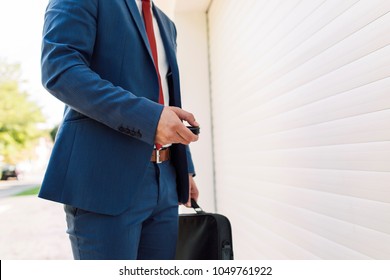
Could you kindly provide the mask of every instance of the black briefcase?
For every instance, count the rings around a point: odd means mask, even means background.
[[[233,250],[231,225],[227,217],[219,214],[208,213],[204,212],[194,200],[192,200],[192,207],[196,212],[196,214],[181,214],[179,217],[179,230],[176,254],[176,260],[233,260]]]

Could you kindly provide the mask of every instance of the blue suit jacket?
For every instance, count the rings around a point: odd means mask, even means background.
[[[47,90],[66,104],[63,122],[59,129],[50,161],[45,176],[39,196],[48,199],[103,214],[116,215],[126,210],[137,197],[146,169],[151,157],[157,125],[163,108],[158,102],[159,86],[142,18],[134,0],[51,0],[46,11],[43,35],[42,56],[42,81]],[[181,107],[179,73],[176,58],[176,30],[174,25],[163,12],[154,6],[153,10],[159,26],[171,72],[167,75],[170,92],[170,105]],[[194,172],[189,149],[183,145],[172,145],[172,161],[176,168],[179,202],[186,202],[188,197],[188,173]]]

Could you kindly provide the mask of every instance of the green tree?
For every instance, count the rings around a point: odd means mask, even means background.
[[[37,125],[44,121],[43,114],[37,104],[30,100],[28,94],[20,89],[21,80],[20,77],[20,66],[17,64],[8,64],[0,60],[0,153],[3,157],[5,162],[10,163],[15,163],[20,160],[24,159],[35,143],[38,138],[43,135],[42,131],[38,129]]]
[[[50,136],[52,141],[54,142],[59,128],[59,125],[55,125],[49,132]]]

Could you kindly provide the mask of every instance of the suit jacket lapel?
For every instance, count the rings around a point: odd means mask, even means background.
[[[159,26],[160,32],[164,46],[168,61],[170,67],[172,71],[176,70],[177,68],[177,62],[176,58],[174,42],[172,36],[172,34],[168,33],[168,26],[166,26],[166,24],[162,19],[161,11],[154,5],[153,6],[153,12]]]
[[[170,89],[170,98],[176,106],[181,106],[181,100],[179,90],[178,71],[178,67],[176,58],[174,42],[170,33],[168,27],[162,18],[161,12],[153,3],[153,12],[159,26],[160,31],[169,65],[172,73],[172,89]],[[153,63],[153,58],[146,32],[143,20],[139,11],[137,5],[134,0],[125,0],[127,6],[134,21],[143,40],[144,44],[148,51],[150,58]]]
[[[126,0],[126,3],[132,17],[135,22],[138,29],[143,40],[144,44],[148,51],[151,59],[153,60],[152,52],[151,51],[148,40],[144,24],[143,20],[139,11],[137,5],[134,0]]]
[[[179,90],[179,82],[178,80],[179,74],[177,62],[175,48],[176,50],[174,39],[169,31],[169,27],[165,24],[168,24],[163,19],[162,13],[158,8],[153,5],[153,12],[159,26],[160,32],[167,58],[170,70],[172,75],[168,78],[172,79],[172,84],[168,86],[172,87],[174,88],[170,88],[170,104],[181,107],[181,100]],[[169,85],[169,80],[168,83]]]

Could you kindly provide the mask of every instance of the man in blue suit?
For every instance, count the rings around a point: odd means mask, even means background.
[[[193,126],[199,126],[193,115],[181,109],[179,74],[176,58],[176,28],[164,13],[148,0],[51,0],[46,10],[42,46],[42,83],[50,93],[65,103],[64,119],[58,131],[55,143],[39,196],[47,199],[65,204],[66,217],[73,253],[75,259],[174,259],[176,246],[179,202],[188,205],[190,198],[198,199],[198,191],[192,177],[195,173],[188,144],[199,139],[181,121],[186,121]]]

